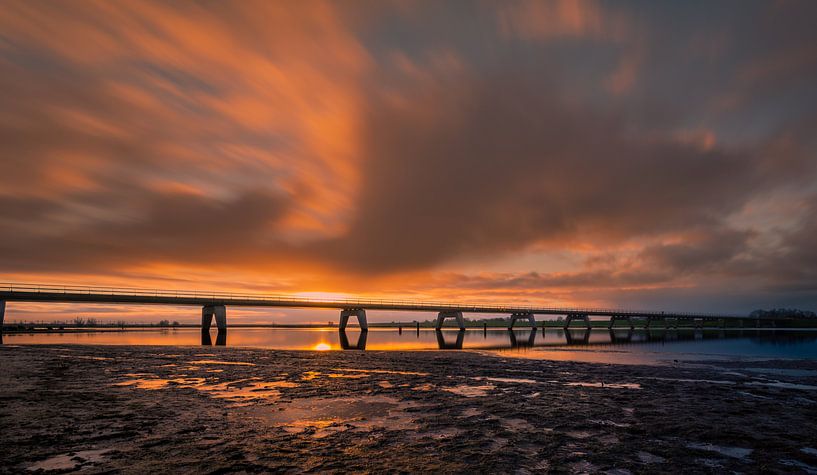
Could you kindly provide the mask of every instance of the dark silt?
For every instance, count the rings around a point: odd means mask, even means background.
[[[317,352],[220,347],[6,345],[0,348],[2,399],[0,414],[3,474],[42,469],[137,473],[308,471],[331,472],[382,472],[396,469],[407,472],[598,472],[627,473],[668,471],[668,467],[690,467],[692,473],[809,471],[817,465],[817,362],[804,360],[748,361],[706,361],[648,366],[549,361],[456,351],[383,352],[379,351]]]

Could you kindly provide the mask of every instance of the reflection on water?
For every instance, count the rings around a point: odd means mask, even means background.
[[[226,346],[227,336],[227,329],[220,329],[217,331],[216,346]],[[201,345],[206,346],[212,346],[212,340],[209,329],[201,329]]]
[[[451,350],[449,349],[459,350],[463,349],[464,338],[466,331],[464,330],[458,330],[456,333],[456,339],[452,342],[446,340],[445,333],[440,330],[435,330],[435,333],[437,341],[438,349],[443,350]]]
[[[536,327],[532,327],[529,332],[527,339],[517,339],[516,332],[511,330],[507,330],[509,336],[510,348],[526,348],[534,346],[537,333]]]
[[[643,362],[659,360],[723,357],[780,358],[798,358],[817,359],[817,331],[748,330],[657,329],[653,330],[561,329],[522,329],[509,331],[505,329],[441,330],[424,329],[404,332],[397,329],[375,328],[365,332],[349,329],[342,333],[335,328],[301,329],[242,328],[234,327],[229,330],[229,345],[294,350],[450,350],[469,349],[495,351],[504,355],[566,360],[621,362]],[[203,332],[198,329],[170,329],[134,331],[104,331],[92,333],[5,334],[5,344],[90,344],[115,345],[213,345],[213,330]],[[227,330],[215,334],[215,345],[227,345]]]
[[[341,349],[346,350],[365,350],[367,341],[368,331],[363,331],[358,334],[357,342],[353,345],[350,344],[346,330],[339,330],[339,340]],[[329,348],[326,349],[331,349],[331,345],[325,345]]]

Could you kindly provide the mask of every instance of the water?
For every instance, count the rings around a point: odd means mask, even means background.
[[[235,347],[255,347],[288,350],[308,350],[321,351],[342,350],[391,351],[406,350],[410,351],[448,349],[482,350],[503,356],[613,363],[646,364],[686,360],[723,359],[767,359],[792,358],[817,360],[817,330],[669,330],[637,331],[617,330],[613,333],[601,329],[564,331],[560,329],[536,330],[522,329],[511,331],[497,329],[485,331],[478,329],[464,331],[450,330],[443,331],[385,328],[372,329],[364,335],[354,329],[340,334],[336,328],[289,329],[274,328],[232,328],[225,334],[219,334],[214,330],[204,334],[194,328],[121,331],[4,334],[4,343],[8,345],[36,344],[139,345],[223,345]]]

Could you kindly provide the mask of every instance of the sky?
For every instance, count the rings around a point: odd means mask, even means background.
[[[732,312],[774,307],[817,308],[817,1],[533,1],[177,2],[0,0],[0,281],[256,292],[310,296],[356,296],[468,302]],[[181,308],[9,304],[6,320],[73,318],[76,314],[134,321],[168,315],[195,322],[197,311]],[[335,313],[237,308],[230,313],[241,322],[327,320]]]

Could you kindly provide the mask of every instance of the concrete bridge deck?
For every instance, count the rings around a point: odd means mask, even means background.
[[[609,318],[611,328],[618,320],[625,320],[632,326],[632,319],[646,319],[648,324],[653,320],[673,319],[702,321],[711,320],[750,319],[745,315],[732,315],[712,313],[700,313],[591,308],[574,308],[475,304],[451,302],[427,302],[403,300],[361,299],[315,299],[292,296],[234,293],[173,290],[154,290],[131,288],[44,285],[16,283],[0,283],[0,326],[4,316],[5,302],[113,303],[128,304],[189,305],[202,307],[202,328],[209,328],[214,316],[219,329],[227,329],[226,306],[340,309],[340,327],[345,328],[349,318],[353,316],[357,318],[362,329],[367,329],[366,310],[437,312],[437,328],[441,328],[445,320],[454,318],[461,329],[465,327],[463,313],[494,314],[506,314],[510,316],[510,328],[519,319],[535,325],[535,315],[564,316],[566,328],[574,321],[581,321],[589,328],[591,317]]]

